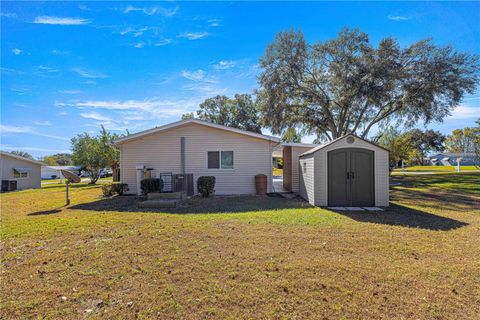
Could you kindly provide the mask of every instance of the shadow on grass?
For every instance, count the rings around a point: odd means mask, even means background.
[[[204,214],[227,213],[234,213],[258,211],[265,211],[278,209],[299,208],[307,208],[312,206],[302,200],[291,200],[282,198],[270,197],[245,196],[227,197],[200,198],[196,197],[182,201],[176,208],[154,209],[150,209],[138,208],[136,203],[143,200],[133,196],[119,196],[109,199],[104,199],[88,203],[80,204],[69,207],[69,209],[103,211],[136,212],[157,212],[177,214]]]
[[[359,222],[372,223],[423,229],[439,231],[446,231],[455,229],[466,226],[469,224],[454,219],[436,215],[423,211],[414,209],[399,205],[391,204],[391,206],[384,211],[369,212],[363,211],[333,211],[335,212]]]
[[[53,210],[48,210],[35,212],[27,214],[29,216],[47,215],[54,214],[58,213],[62,211],[61,209],[51,209]]]

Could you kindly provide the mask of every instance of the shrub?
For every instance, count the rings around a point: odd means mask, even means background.
[[[110,197],[114,195],[114,194],[123,195],[126,190],[128,190],[128,186],[127,184],[119,183],[110,183],[106,184],[102,184],[102,192],[104,197]]]
[[[197,183],[197,189],[201,196],[203,197],[207,197],[214,193],[216,178],[213,176],[202,176],[198,178]]]
[[[141,182],[141,189],[143,194],[147,194],[153,192],[158,192],[162,191],[163,187],[163,181],[162,179],[154,178],[149,178],[147,179],[143,179]]]

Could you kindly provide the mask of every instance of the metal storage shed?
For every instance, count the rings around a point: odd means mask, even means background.
[[[349,134],[332,141],[309,150],[299,156],[300,166],[300,195],[312,205],[321,206],[335,206],[348,207],[389,206],[389,153],[386,149],[353,135]]]

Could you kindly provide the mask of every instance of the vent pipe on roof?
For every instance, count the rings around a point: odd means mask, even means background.
[[[185,137],[181,137],[181,173],[184,174],[185,174]]]

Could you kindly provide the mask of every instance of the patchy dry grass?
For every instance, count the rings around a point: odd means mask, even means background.
[[[181,207],[168,212],[154,212],[136,209],[134,196],[102,200],[99,187],[81,184],[72,188],[72,205],[65,209],[63,186],[50,185],[38,190],[1,194],[2,288],[0,295],[2,318],[9,319],[25,318],[70,319],[95,318],[118,319],[153,318],[165,319],[178,318],[193,319],[206,318],[229,319],[245,318],[386,319],[479,319],[480,312],[480,174],[449,175],[442,176],[399,176],[393,178],[400,184],[392,189],[392,206],[387,212],[373,213],[358,212],[338,213],[309,206],[303,201],[263,197],[244,197],[190,200]]]

